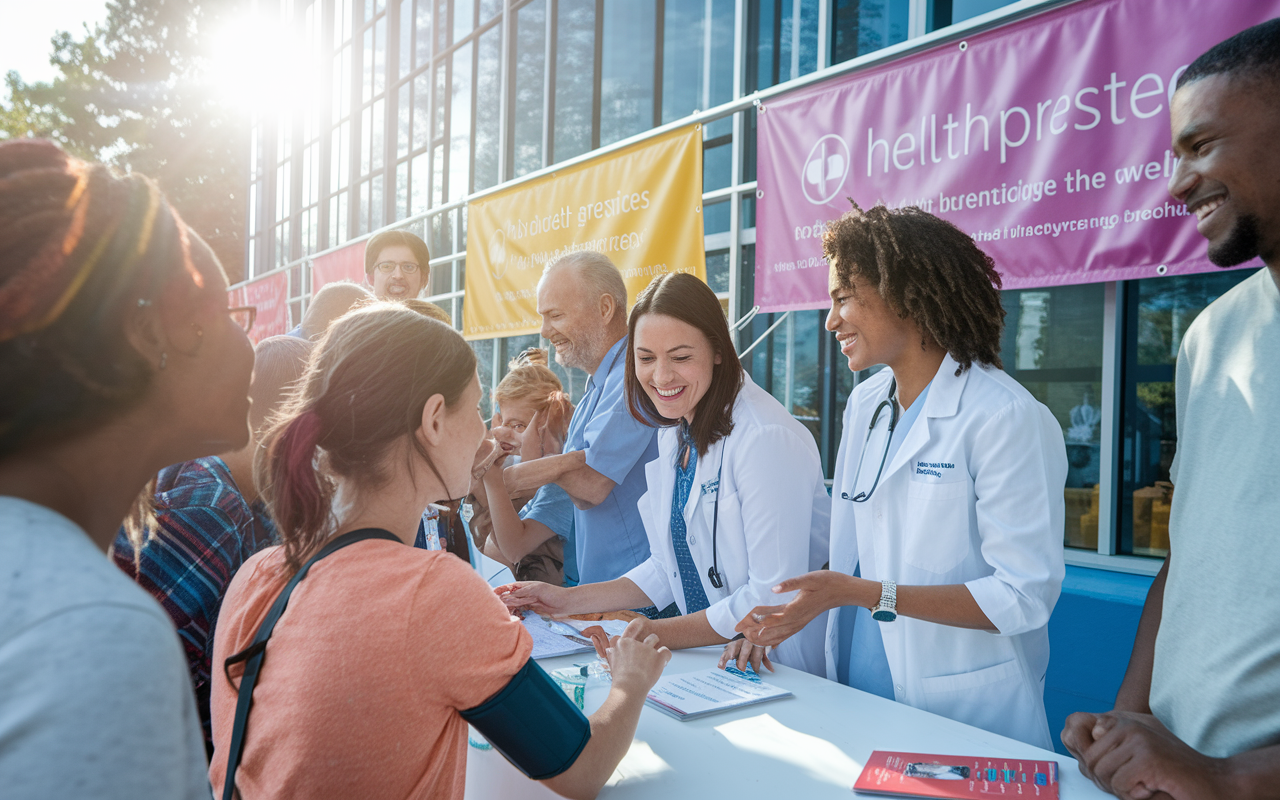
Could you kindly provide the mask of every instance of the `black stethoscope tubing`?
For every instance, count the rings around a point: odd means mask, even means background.
[[[873,414],[855,472],[852,488],[856,489],[871,434],[874,430],[881,412],[888,408],[890,413],[888,430],[880,464],[872,487],[867,492],[859,492],[851,498],[847,492],[841,492],[841,498],[856,503],[866,502],[874,492],[882,475],[883,469],[886,463],[894,430],[899,419],[899,414],[897,404],[895,400],[896,392],[896,377],[891,382],[887,398],[878,404]]]

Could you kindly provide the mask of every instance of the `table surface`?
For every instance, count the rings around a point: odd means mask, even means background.
[[[646,798],[707,800],[714,797],[846,798],[872,750],[1058,761],[1061,800],[1085,800],[1110,797],[1081,775],[1073,759],[779,665],[776,673],[764,672],[764,681],[793,691],[792,697],[682,722],[648,707],[643,710],[633,745],[599,797],[611,800]],[[557,794],[525,778],[498,753],[468,747],[467,799],[555,798]],[[716,666],[722,647],[676,651],[664,674],[694,671]],[[541,660],[547,671],[590,660],[590,653]]]

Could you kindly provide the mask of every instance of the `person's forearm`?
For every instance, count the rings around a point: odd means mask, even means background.
[[[1115,704],[1117,710],[1131,711],[1150,715],[1150,694],[1155,642],[1162,616],[1163,594],[1169,563],[1167,558],[1149,589],[1135,637],[1132,653],[1122,684],[1117,693]]]
[[[648,621],[642,628],[642,636],[652,632],[659,636],[659,644],[672,650],[723,644],[729,641],[714,630],[707,619],[706,610],[694,614],[665,619]]]
[[[566,454],[552,455],[504,468],[504,482],[510,495],[520,495],[539,488],[548,483],[556,482],[567,472],[585,464],[585,451],[574,451]]]
[[[1225,767],[1225,786],[1220,792],[1219,797],[1235,800],[1274,800],[1280,797],[1280,746],[1270,746],[1240,753],[1222,760]]]
[[[565,590],[566,597],[564,614],[607,612],[644,607],[652,604],[651,599],[630,579],[624,577],[605,582],[579,585]]]
[[[560,775],[545,781],[546,785],[557,793],[570,798],[595,798],[626,754],[634,738],[640,714],[648,693],[614,684],[603,706],[590,717],[591,737],[573,765]]]
[[[902,616],[954,627],[997,632],[996,628],[981,609],[966,586],[961,584],[938,586],[897,586],[896,612]],[[842,605],[855,605],[870,609],[878,605],[881,595],[881,582],[851,578],[852,583],[844,589]]]
[[[485,491],[493,500],[489,508],[494,540],[508,562],[514,563],[521,560],[554,534],[544,525],[535,526],[520,518],[507,492],[502,471],[494,468],[484,478]]]
[[[555,482],[564,489],[577,508],[585,510],[593,508],[603,502],[615,487],[616,483],[586,464],[584,457],[583,464],[562,474]]]

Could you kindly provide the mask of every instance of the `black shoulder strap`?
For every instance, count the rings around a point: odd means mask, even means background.
[[[263,621],[251,645],[246,649],[227,658],[224,664],[224,671],[234,664],[247,661],[239,689],[224,786],[223,800],[232,800],[235,790],[235,776],[243,753],[245,729],[252,702],[252,695],[265,655],[265,648],[275,626],[285,610],[292,592],[316,562],[349,545],[369,539],[400,541],[394,534],[381,529],[369,528],[346,533],[332,539],[323,549],[304,564],[283,589]]]

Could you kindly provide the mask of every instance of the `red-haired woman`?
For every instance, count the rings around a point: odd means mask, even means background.
[[[525,773],[570,797],[594,797],[627,751],[646,696],[670,655],[666,650],[634,638],[614,640],[610,656],[614,687],[604,706],[588,720],[530,658],[532,641],[476,572],[449,552],[411,547],[425,507],[464,495],[486,429],[477,409],[481,396],[473,351],[453,329],[393,302],[349,312],[333,324],[322,339],[287,413],[267,435],[259,482],[275,517],[282,543],[247,560],[231,583],[220,612],[215,641],[215,670],[211,701],[215,756],[210,775],[214,788],[227,799],[237,787],[242,797],[375,798],[460,798],[463,791],[468,720]],[[281,597],[287,597],[287,615],[270,613]],[[249,703],[247,725],[236,722]]]
[[[228,311],[226,281],[212,252],[177,216],[151,181],[73,159],[48,141],[25,140],[0,144],[0,533],[0,783],[6,798],[84,797],[131,798],[207,798],[204,749],[187,664],[171,620],[154,600],[103,556],[122,523],[161,467],[243,447],[248,439],[248,391],[254,356],[247,336]],[[133,514],[134,530],[145,527],[144,512]]]

